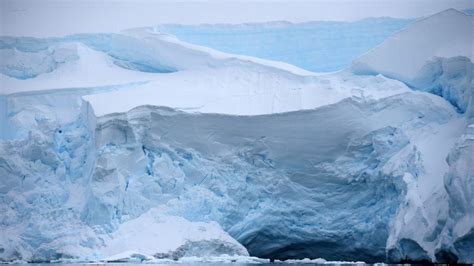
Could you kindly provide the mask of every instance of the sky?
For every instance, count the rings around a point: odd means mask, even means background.
[[[191,1],[149,0],[75,0],[0,0],[1,16],[0,35],[7,36],[31,36],[35,37],[58,36],[77,33],[117,32],[123,29],[167,23],[190,24],[213,23],[239,23],[277,21],[299,22],[329,20],[334,21],[352,21],[370,17],[378,17],[387,16],[401,18],[412,18],[430,15],[448,8],[455,8],[459,10],[474,8],[474,0],[364,0],[335,0],[331,1],[325,0],[302,1],[280,0],[255,1],[245,0],[195,0]]]

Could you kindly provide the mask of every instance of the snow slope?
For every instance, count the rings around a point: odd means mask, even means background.
[[[0,143],[0,260],[37,262],[60,261],[138,261],[162,259],[194,260],[193,256],[204,257],[226,255],[242,259],[250,255],[276,259],[311,258],[375,262],[392,261],[472,262],[473,234],[472,211],[472,139],[473,105],[465,107],[428,92],[410,90],[408,82],[352,70],[326,74],[316,74],[284,63],[223,53],[204,47],[188,44],[148,27],[115,34],[86,34],[44,39],[1,37],[1,53],[9,58],[2,65],[2,94],[0,98],[0,122],[2,127]],[[464,14],[448,11],[415,23],[397,35],[414,54],[418,48],[410,44],[412,27],[432,29],[434,24],[425,21],[447,21],[464,26]],[[472,73],[463,68],[450,68],[452,75],[472,81]],[[463,87],[472,98],[472,87]],[[460,62],[473,63],[464,57]]]
[[[352,71],[361,74],[379,73],[392,78],[398,79],[419,90],[433,92],[447,99],[459,108],[462,112],[466,111],[470,95],[474,86],[472,79],[474,69],[473,65],[474,51],[474,17],[453,9],[449,9],[414,23],[409,27],[391,36],[380,45],[354,61],[352,65]]]

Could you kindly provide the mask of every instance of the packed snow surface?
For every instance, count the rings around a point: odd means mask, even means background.
[[[391,261],[473,262],[474,236],[473,152],[474,114],[472,58],[468,49],[470,17],[457,11],[449,10],[412,24],[354,62],[350,69],[334,73],[317,74],[286,63],[227,53],[186,43],[152,28],[140,28],[112,34],[82,34],[55,38],[1,37],[0,156],[0,260],[5,262],[98,261],[123,262],[162,261],[267,262],[251,256],[278,259],[304,259],[308,262],[325,262],[321,259],[374,262]],[[421,72],[436,78],[413,83],[426,65],[431,66]],[[390,46],[399,41],[400,57],[396,62]],[[420,41],[420,31],[433,42]],[[432,58],[443,73],[433,71]],[[437,38],[444,35],[452,37],[449,42]],[[419,42],[426,46],[420,52]],[[407,59],[413,53],[413,64]]]

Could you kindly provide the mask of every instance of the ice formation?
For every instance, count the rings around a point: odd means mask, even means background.
[[[0,261],[112,261],[195,260],[260,262],[251,256],[278,259],[317,259],[378,262],[426,261],[449,262],[474,262],[474,184],[473,169],[474,125],[472,49],[472,17],[452,9],[415,22],[354,62],[350,69],[334,73],[318,74],[284,63],[225,53],[186,43],[152,28],[133,29],[117,34],[86,34],[44,39],[1,37],[0,156]],[[401,49],[396,57],[390,49]]]
[[[318,72],[336,71],[349,66],[352,60],[380,43],[390,35],[406,26],[414,20],[410,19],[398,19],[386,17],[382,18],[369,18],[353,22],[333,22],[325,21],[301,23],[277,22],[264,23],[230,24],[177,25],[169,24],[155,26],[156,30],[174,35],[183,41],[216,49],[222,51],[237,54],[241,54],[279,61],[286,62],[305,69]]]

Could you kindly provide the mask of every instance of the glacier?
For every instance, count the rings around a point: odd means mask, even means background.
[[[117,33],[72,35],[54,38],[0,37],[1,68],[0,123],[0,262],[102,261],[115,262],[156,261],[191,261],[197,257],[220,261],[262,261],[251,256],[281,260],[310,258],[315,259],[378,262],[474,262],[474,178],[473,174],[474,108],[472,52],[474,17],[454,10],[448,10],[412,23],[357,59],[346,69],[332,73],[315,73],[290,64],[242,55],[229,54],[182,41],[153,27],[132,29]]]

